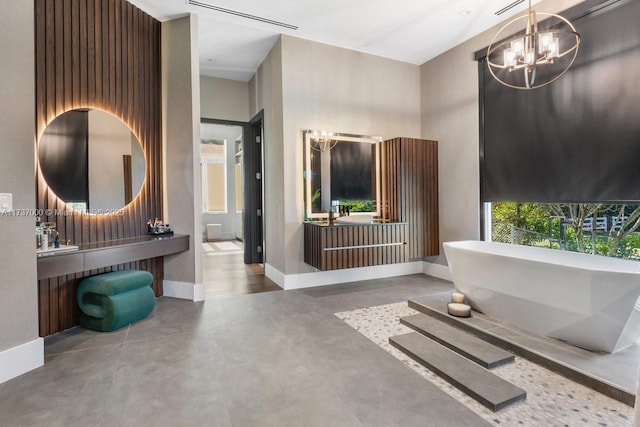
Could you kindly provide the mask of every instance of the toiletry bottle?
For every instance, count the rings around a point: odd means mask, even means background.
[[[42,233],[43,235],[42,229],[40,226],[36,226],[36,232],[35,230],[36,238],[36,248],[41,247],[41,239]]]
[[[60,248],[60,242],[59,237],[57,234],[54,241],[54,248]]]
[[[36,225],[35,229],[36,239],[36,248],[42,247],[41,246],[41,242],[42,228],[40,225],[40,218],[38,215],[36,218]]]
[[[46,232],[41,235],[41,250],[46,251],[48,250],[48,235]]]

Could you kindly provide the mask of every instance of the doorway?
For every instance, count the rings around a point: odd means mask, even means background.
[[[249,122],[240,122],[201,118],[200,174],[202,183],[203,271],[203,280],[205,287],[205,297],[261,292],[282,289],[264,275],[263,200],[263,178],[262,174],[263,152],[262,113]]]
[[[243,126],[213,123],[201,123],[200,166],[200,170],[202,193],[202,224],[204,228],[204,241],[227,241],[234,240],[243,241],[243,200],[242,149],[244,135]]]

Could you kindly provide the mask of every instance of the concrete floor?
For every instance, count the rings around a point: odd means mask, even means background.
[[[159,425],[264,426],[466,426],[487,425],[485,421],[408,368],[401,362],[336,317],[333,313],[401,301],[412,297],[453,289],[450,283],[422,275],[416,275],[295,291],[282,291],[219,297],[200,303],[161,297],[153,314],[145,320],[113,333],[97,333],[78,328],[48,338],[45,343],[46,355],[43,367],[0,385],[0,425],[93,426]]]

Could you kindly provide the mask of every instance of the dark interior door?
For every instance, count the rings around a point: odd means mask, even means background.
[[[264,179],[262,167],[263,163],[263,110],[249,122],[247,143],[243,147],[244,174],[245,178],[244,205],[244,239],[245,245],[244,260],[247,264],[264,262],[263,233],[263,183]]]

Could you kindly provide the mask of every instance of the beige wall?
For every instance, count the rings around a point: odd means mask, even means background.
[[[487,46],[500,27],[500,25],[481,34],[422,65],[420,69],[421,89],[421,118],[422,138],[439,140],[439,169],[440,237],[442,242],[448,241],[480,238],[479,166],[479,122],[478,73],[477,62],[472,58],[475,52]],[[533,8],[547,12],[558,12],[582,2],[580,0],[544,0]],[[445,263],[444,254],[436,262]]]
[[[265,261],[283,273],[292,274],[313,271],[303,260],[303,236],[302,231],[303,209],[303,158],[302,129],[317,129],[367,135],[379,135],[385,138],[399,136],[420,137],[420,74],[417,66],[289,36],[282,36],[261,68],[256,78],[250,82],[251,100],[259,106],[264,106],[271,100],[277,110],[279,101],[277,88],[281,85],[282,113],[265,108],[265,132],[266,179],[265,204],[267,244]],[[277,72],[277,59],[281,54],[281,78]],[[280,129],[276,132],[266,130],[273,125]],[[267,69],[272,71],[268,78]]]
[[[13,209],[35,209],[35,197],[34,120],[35,81],[34,72],[34,2],[3,2],[0,23],[3,33],[0,39],[0,122],[2,133],[2,155],[0,159],[0,193],[13,193]],[[0,352],[38,338],[38,316],[35,241],[35,231],[36,218],[32,216],[0,216]]]
[[[201,113],[202,117],[221,120],[246,121],[250,121],[249,108],[249,83],[236,81],[205,76],[200,76],[200,87]]]
[[[191,235],[190,250],[179,254],[165,257],[164,269],[165,280],[198,284],[202,284],[201,251],[201,228],[200,224],[201,204],[201,186],[199,173],[200,153],[200,117],[198,47],[197,38],[197,15],[192,15],[162,23],[163,124],[164,172],[165,192],[164,196],[165,220],[168,220],[176,233]]]

